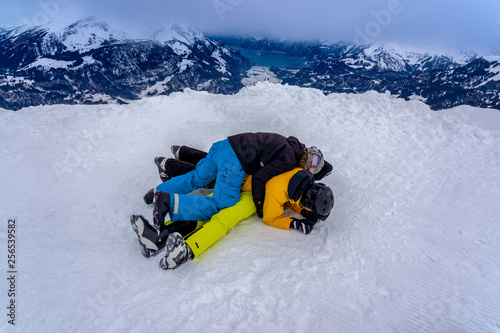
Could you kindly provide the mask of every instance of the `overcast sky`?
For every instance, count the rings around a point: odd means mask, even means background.
[[[301,0],[143,0],[139,1],[121,0],[1,0],[0,26],[7,27],[25,24],[39,25],[51,21],[64,23],[93,14],[113,26],[131,33],[146,33],[156,27],[168,25],[172,23],[192,24],[206,34],[242,34],[292,39],[318,39],[326,41],[344,40],[349,42],[368,43],[377,41],[390,42],[418,48],[444,49],[449,48],[471,49],[479,51],[494,50],[500,53],[500,0]]]

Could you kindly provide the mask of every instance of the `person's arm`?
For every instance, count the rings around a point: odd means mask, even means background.
[[[292,174],[296,174],[296,170],[293,170],[274,177],[266,183],[266,195],[263,208],[263,222],[274,227],[285,229],[290,229],[290,224],[293,219],[292,217],[284,216],[283,215],[285,208],[285,204],[289,204],[291,202],[288,196],[288,185]]]
[[[264,204],[264,211],[263,222],[271,226],[282,229],[290,229],[290,225],[293,220],[293,218],[287,216],[283,216],[284,210],[284,205],[287,199],[285,196],[280,193],[270,192],[272,193],[267,193]]]
[[[269,180],[278,175],[293,169],[292,165],[286,161],[280,160],[275,160],[260,169],[252,175],[252,192],[255,204],[259,217],[263,218],[263,207],[265,202],[266,190],[266,185]]]
[[[294,211],[297,213],[301,214],[303,210],[303,209],[298,203],[294,202],[290,202],[289,207]]]

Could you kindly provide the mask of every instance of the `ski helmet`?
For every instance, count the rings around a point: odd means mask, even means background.
[[[318,173],[323,167],[324,165],[324,158],[322,153],[317,147],[313,146],[311,147],[307,147],[305,151],[307,155],[306,165],[310,172],[314,174]]]
[[[300,203],[305,208],[311,209],[317,218],[323,221],[327,219],[334,205],[334,196],[331,188],[326,185],[322,183],[314,183],[306,189],[301,198]]]

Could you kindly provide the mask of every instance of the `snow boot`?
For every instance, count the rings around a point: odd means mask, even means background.
[[[161,157],[156,157],[154,161],[158,169],[159,174],[162,182],[164,182],[171,178],[167,175],[165,165],[167,158],[163,157],[159,156]]]
[[[171,145],[171,151],[173,155],[175,158],[176,159],[180,159],[179,157],[179,153],[181,146],[177,145],[173,145],[172,147]]]
[[[150,190],[143,196],[144,203],[145,202],[147,205],[155,203],[154,202],[155,195],[156,193],[156,189],[154,188]]]
[[[191,259],[193,255],[191,249],[185,242],[181,234],[176,232],[174,232],[167,237],[165,249],[165,256],[161,259],[159,264],[161,268],[165,270],[170,269],[174,269]]]
[[[136,234],[138,238],[141,248],[141,252],[144,257],[148,258],[153,255],[157,253],[165,246],[167,237],[169,233],[165,227],[162,231],[157,230],[157,229],[150,225],[149,221],[141,215],[131,215],[130,220],[132,227]]]
[[[166,215],[170,210],[170,194],[165,192],[157,191],[155,194],[154,198],[153,219],[154,227],[159,230],[164,224]]]

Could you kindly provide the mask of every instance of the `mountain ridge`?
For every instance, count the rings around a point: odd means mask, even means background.
[[[435,111],[464,104],[480,107],[500,109],[500,66],[500,56],[482,56],[474,52],[455,52],[455,54],[421,53],[410,50],[399,49],[383,44],[357,45],[346,43],[301,42],[297,44],[286,41],[225,36],[219,39],[229,46],[241,50],[245,49],[254,52],[268,51],[277,52],[306,58],[304,65],[294,68],[285,68],[271,67],[271,70],[282,83],[320,89],[325,93],[360,93],[372,90],[380,92],[388,91],[392,94],[405,99],[418,99],[426,103]]]
[[[11,110],[42,104],[76,104],[121,103],[149,96],[168,94],[188,88],[212,93],[235,94],[249,82],[250,70],[255,64],[243,51],[277,53],[302,59],[303,63],[299,67],[286,68],[269,65],[266,71],[276,77],[275,82],[319,89],[325,93],[361,93],[371,90],[390,93],[405,99],[418,99],[426,103],[435,111],[463,104],[481,107],[500,109],[500,56],[485,57],[473,52],[458,52],[454,54],[424,53],[379,43],[357,45],[344,42],[328,43],[317,41],[290,41],[267,38],[228,37],[206,36],[194,27],[175,24],[154,29],[149,38],[133,38],[92,16],[77,21],[63,28],[43,27],[0,28],[0,107]]]
[[[188,88],[216,93],[230,94],[239,91],[243,86],[241,79],[253,63],[236,52],[214,41],[209,40],[193,27],[184,28],[178,25],[166,29],[161,36],[157,33],[156,38],[146,39],[131,39],[125,34],[115,32],[105,23],[92,17],[75,22],[59,32],[40,27],[39,28],[0,30],[0,106],[13,111],[24,107],[43,104],[75,104],[120,103],[147,96],[167,94]]]

